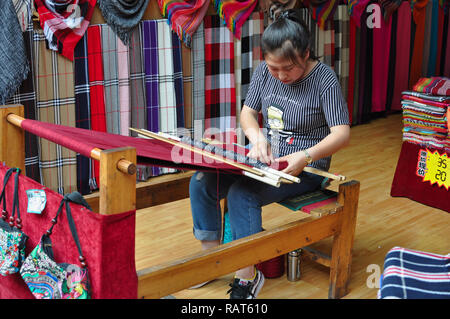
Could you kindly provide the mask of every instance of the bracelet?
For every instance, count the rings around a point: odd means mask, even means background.
[[[307,150],[301,150],[304,152],[306,159],[306,161],[307,165],[312,163],[313,159],[312,158]]]

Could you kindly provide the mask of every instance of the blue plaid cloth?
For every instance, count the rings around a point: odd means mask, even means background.
[[[450,299],[450,254],[445,255],[441,255],[398,247],[393,247],[387,254],[385,258],[383,276],[381,286],[379,293],[379,298],[421,299]]]

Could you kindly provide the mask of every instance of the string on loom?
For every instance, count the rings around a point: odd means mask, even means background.
[[[219,192],[220,188],[219,187],[220,183],[219,179],[220,173],[218,169],[216,169],[216,176],[217,174],[216,183],[216,208],[219,213],[221,213],[220,208],[220,203]]]

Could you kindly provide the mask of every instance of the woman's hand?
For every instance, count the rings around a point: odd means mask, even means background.
[[[298,176],[303,170],[307,163],[306,160],[305,154],[301,151],[300,152],[296,152],[276,159],[277,162],[282,162],[284,161],[288,163],[288,166],[284,169],[281,171],[294,176]]]
[[[252,147],[248,153],[247,155],[248,157],[256,159],[266,164],[267,165],[271,165],[271,164],[274,160],[271,149],[270,144],[269,144],[264,140],[263,142],[262,140],[252,145]]]

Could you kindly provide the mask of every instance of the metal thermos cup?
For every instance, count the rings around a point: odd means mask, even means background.
[[[290,281],[297,281],[299,280],[301,276],[300,269],[300,265],[301,249],[297,249],[288,253],[287,262],[287,279]]]

